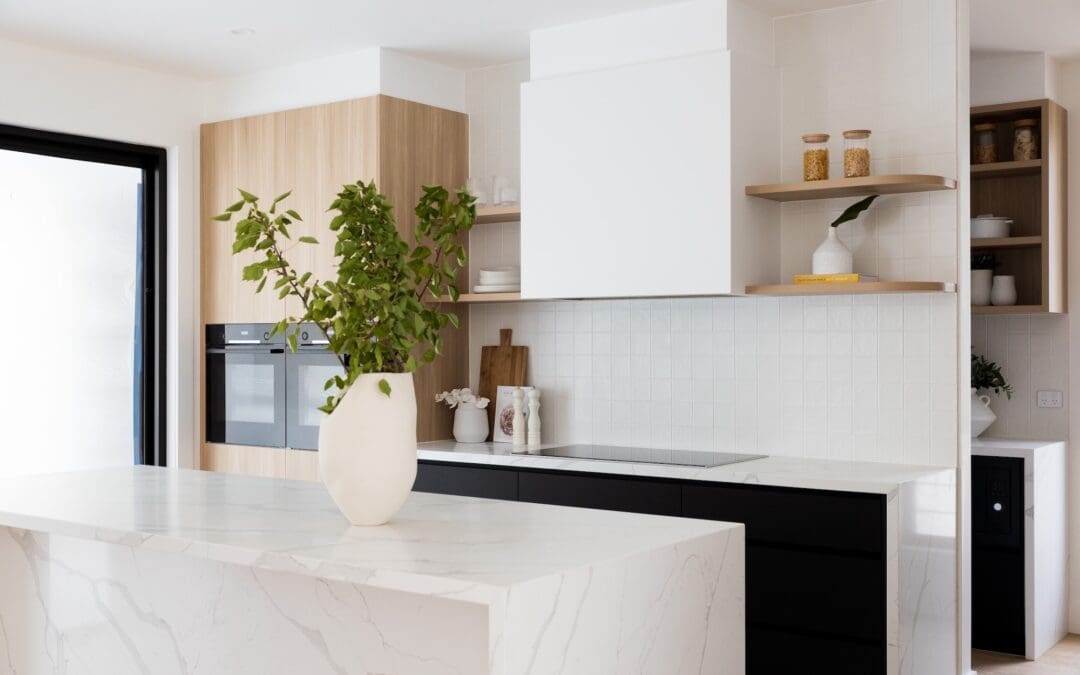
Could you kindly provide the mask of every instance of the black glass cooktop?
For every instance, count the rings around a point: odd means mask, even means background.
[[[767,455],[726,453],[703,451],[677,450],[581,444],[574,444],[546,449],[529,453],[546,456],[596,460],[681,465],[708,468],[763,458]]]

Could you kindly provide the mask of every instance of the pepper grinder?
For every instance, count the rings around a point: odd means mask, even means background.
[[[524,391],[520,388],[516,388],[513,393],[513,406],[514,412],[512,442],[514,446],[524,446],[526,442],[526,424],[524,408]]]
[[[529,401],[528,428],[528,445],[531,447],[538,447],[541,443],[541,421],[539,415],[540,402],[539,399],[540,395],[538,389],[531,389],[528,394]]]

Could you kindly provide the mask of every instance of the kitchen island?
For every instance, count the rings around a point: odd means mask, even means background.
[[[0,673],[251,673],[459,673],[744,673],[744,527],[734,524],[414,492],[391,524],[372,528],[349,527],[321,484],[146,467],[0,478]]]

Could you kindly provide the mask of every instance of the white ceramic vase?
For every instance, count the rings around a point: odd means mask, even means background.
[[[1015,305],[1017,301],[1017,294],[1014,277],[1010,275],[998,275],[993,277],[990,298],[991,303],[996,306],[1008,306]]]
[[[996,415],[989,406],[991,398],[987,395],[980,395],[977,389],[971,388],[971,434],[972,438],[978,437],[997,420]]]
[[[985,306],[990,304],[991,294],[991,284],[993,277],[993,271],[987,269],[971,270],[971,286],[970,293],[972,306]]]
[[[320,475],[338,507],[353,525],[383,525],[395,515],[408,496],[414,484],[417,467],[416,405],[413,376],[409,373],[362,374],[351,387],[332,414],[321,422],[318,444]],[[388,397],[380,391],[379,381],[385,378],[392,388]]]
[[[458,404],[455,410],[453,429],[453,433],[455,440],[461,443],[480,443],[486,440],[489,433],[487,413],[486,409],[479,408],[472,402]]]
[[[849,274],[853,272],[853,257],[851,252],[840,240],[837,233],[837,228],[830,226],[826,238],[813,254],[812,261],[812,273],[816,275],[821,274]]]

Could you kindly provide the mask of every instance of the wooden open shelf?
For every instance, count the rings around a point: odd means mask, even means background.
[[[463,293],[459,295],[458,303],[486,303],[509,302],[515,302],[523,300],[519,292],[504,292],[502,293]],[[439,302],[448,303],[453,302],[449,296],[441,296]]]
[[[879,195],[924,192],[956,189],[956,183],[954,179],[934,175],[914,174],[895,174],[874,176],[764,185],[746,186],[745,195],[783,202],[863,196],[875,194]]]
[[[502,205],[478,207],[476,210],[476,216],[475,223],[482,224],[488,223],[519,222],[521,219],[521,206],[516,204],[514,205]]]
[[[1042,171],[1043,163],[1041,159],[1030,160],[997,162],[984,164],[970,164],[971,178],[983,178],[1020,175],[1037,175]]]
[[[1066,289],[1067,152],[1066,143],[1067,112],[1048,98],[971,108],[971,125],[987,122],[995,123],[994,140],[997,158],[1005,161],[970,165],[970,213],[1006,216],[1014,220],[1009,238],[970,240],[971,250],[983,253],[992,253],[1000,263],[994,274],[1015,276],[1019,304],[1012,306],[972,306],[972,315],[1015,315],[1065,312],[1067,308]],[[1027,118],[1038,119],[1039,159],[1012,161],[1016,120]]]
[[[986,306],[972,306],[971,311],[972,315],[1020,315],[1046,313],[1046,308],[1041,305],[1024,305],[998,306],[988,305]]]
[[[892,281],[888,282],[869,282],[822,284],[779,284],[746,286],[746,295],[787,296],[853,295],[867,294],[955,292],[955,284],[943,282],[911,281]]]
[[[972,250],[985,249],[1037,248],[1042,245],[1042,237],[1037,235],[1035,236],[1017,236],[998,238],[981,238],[971,239],[970,246]]]

